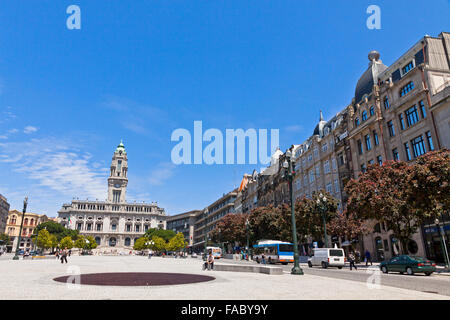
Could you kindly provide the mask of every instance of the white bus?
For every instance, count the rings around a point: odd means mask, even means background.
[[[219,247],[211,247],[211,246],[206,248],[208,256],[209,256],[210,251],[215,259],[219,259],[222,258],[222,249]]]
[[[293,244],[288,242],[284,242],[275,240],[263,240],[258,242],[258,244],[253,246],[253,259],[258,263],[262,263],[262,254],[264,254],[266,263],[278,263],[287,264],[294,261]]]

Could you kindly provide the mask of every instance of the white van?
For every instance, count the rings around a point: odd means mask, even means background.
[[[339,248],[314,248],[314,255],[308,259],[308,267],[318,266],[322,266],[322,268],[333,267],[337,267],[341,270],[345,265],[346,260],[344,250]]]

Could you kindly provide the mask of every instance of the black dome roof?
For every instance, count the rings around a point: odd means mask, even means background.
[[[383,64],[381,60],[379,60],[380,54],[376,51],[371,51],[368,56],[370,61],[369,67],[363,74],[357,83],[355,91],[355,102],[358,103],[360,102],[364,95],[369,95],[372,91],[373,86],[378,79],[378,75],[384,71],[389,67]]]

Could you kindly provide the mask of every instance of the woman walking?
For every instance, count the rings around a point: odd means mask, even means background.
[[[351,253],[350,251],[349,258],[350,265],[350,269],[351,271],[353,266],[354,267],[356,271],[357,269],[357,268],[355,264],[355,256],[352,251]]]

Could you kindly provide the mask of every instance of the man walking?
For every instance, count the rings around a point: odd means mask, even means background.
[[[64,248],[63,252],[62,250],[61,259],[61,263],[63,264],[65,260],[66,264],[68,261],[67,262],[67,257],[68,251],[67,253],[67,248]]]
[[[355,256],[352,251],[351,253],[350,251],[349,258],[350,265],[350,269],[351,271],[353,266],[354,267],[356,271],[357,269],[357,268],[355,264]]]
[[[369,251],[367,249],[365,253],[366,262],[366,266],[368,266],[368,262],[370,261],[371,266],[373,265],[372,262],[371,255]]]

